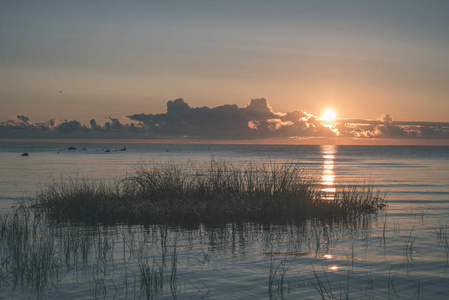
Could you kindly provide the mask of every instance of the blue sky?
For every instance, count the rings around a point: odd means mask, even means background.
[[[394,120],[449,121],[449,1],[262,1],[19,1],[0,0],[0,106],[0,120],[4,121],[18,114],[25,115],[36,121],[45,121],[51,118],[87,121],[110,116],[117,118],[137,113],[165,113],[167,101],[182,97],[194,107],[234,104],[244,106],[254,98],[265,97],[275,112],[284,112],[296,109],[319,115],[327,108],[333,108],[339,117],[376,119],[383,114],[391,114]]]

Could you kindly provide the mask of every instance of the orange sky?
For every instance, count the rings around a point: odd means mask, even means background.
[[[243,108],[253,98],[265,97],[275,112],[285,112],[297,109],[319,116],[329,106],[342,118],[378,118],[383,114],[391,114],[394,120],[449,121],[449,20],[449,2],[433,0],[425,1],[264,1],[132,1],[126,2],[106,1],[59,1],[43,0],[34,2],[4,1],[0,4],[0,23],[2,43],[0,50],[0,121],[5,121],[17,115],[26,115],[35,123],[54,118],[87,122],[94,117],[100,123],[106,115],[116,118],[139,113],[162,113],[166,111],[166,101],[182,97],[193,107],[236,104]]]

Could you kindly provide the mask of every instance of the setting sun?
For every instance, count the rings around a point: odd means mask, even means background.
[[[324,121],[331,122],[335,120],[336,116],[335,112],[333,110],[327,109],[329,110],[324,111],[322,118]]]

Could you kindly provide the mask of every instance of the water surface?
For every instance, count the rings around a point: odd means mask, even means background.
[[[57,298],[68,293],[70,298],[144,298],[149,295],[142,286],[141,274],[142,266],[148,266],[149,274],[164,265],[164,287],[150,295],[156,299],[169,298],[244,299],[253,298],[293,299],[304,298],[369,298],[444,299],[449,291],[449,246],[448,242],[449,206],[449,146],[331,146],[257,145],[216,145],[44,143],[0,143],[0,209],[5,214],[15,202],[36,192],[39,186],[62,176],[83,176],[93,179],[120,178],[133,172],[133,166],[150,161],[184,164],[192,161],[197,163],[206,162],[212,158],[225,159],[237,165],[246,162],[268,162],[298,164],[315,175],[324,190],[330,193],[340,185],[371,183],[387,193],[388,206],[384,212],[355,224],[313,222],[297,227],[229,224],[219,229],[202,226],[192,229],[181,228],[125,226],[108,227],[101,229],[83,228],[81,232],[89,232],[93,242],[85,265],[72,263],[68,269],[60,268],[58,280],[44,288],[45,298]],[[37,297],[35,289],[26,284],[21,287],[5,284],[0,287],[8,297]],[[110,246],[106,259],[101,260],[98,255],[99,239]],[[173,266],[169,260],[176,260],[176,281],[172,280]],[[20,157],[22,152],[29,152],[29,157]],[[4,283],[11,279],[3,274]],[[67,230],[57,236],[68,235]],[[78,150],[67,150],[72,145]],[[126,146],[127,151],[117,151]]]

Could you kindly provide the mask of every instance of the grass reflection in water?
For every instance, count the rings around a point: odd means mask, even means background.
[[[210,277],[213,272],[225,267],[229,261],[242,259],[250,262],[255,258],[254,267],[259,273],[254,279],[272,299],[288,293],[290,281],[286,279],[290,270],[294,270],[296,261],[302,259],[309,261],[322,260],[323,254],[330,251],[343,233],[349,229],[354,235],[363,234],[363,227],[369,225],[369,217],[365,215],[351,221],[321,221],[317,219],[294,225],[266,225],[251,223],[235,223],[214,227],[201,225],[194,229],[186,229],[164,225],[129,225],[95,226],[56,221],[43,211],[27,208],[19,208],[12,214],[0,217],[1,272],[0,277],[1,287],[6,296],[41,297],[45,295],[57,295],[73,284],[78,285],[74,297],[104,298],[109,297],[127,298],[190,297],[203,297],[212,293],[210,280],[220,282],[220,277]]]

